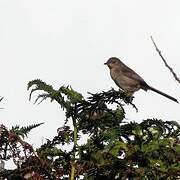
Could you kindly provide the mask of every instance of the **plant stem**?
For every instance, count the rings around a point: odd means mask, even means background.
[[[76,120],[74,117],[73,121],[74,131],[74,143],[73,152],[74,150],[73,155],[73,160],[71,166],[71,173],[70,180],[74,180],[75,173],[75,169],[76,157],[76,153],[77,139],[77,127]]]

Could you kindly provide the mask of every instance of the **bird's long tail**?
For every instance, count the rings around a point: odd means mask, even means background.
[[[173,97],[162,92],[150,86],[148,86],[148,90],[149,89],[161,95],[162,95],[167,98],[171,99],[171,100],[176,102],[179,103],[178,100]]]

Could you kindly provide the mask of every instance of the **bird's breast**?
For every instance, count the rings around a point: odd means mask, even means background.
[[[131,78],[122,73],[121,71],[111,70],[110,73],[111,76],[114,81],[117,85],[119,87],[122,89],[126,90],[124,91],[132,92],[132,91],[134,92],[140,89],[140,87],[139,82],[134,79]]]

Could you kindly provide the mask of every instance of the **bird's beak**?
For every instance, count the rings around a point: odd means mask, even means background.
[[[107,65],[107,61],[106,63],[103,64],[106,65]]]

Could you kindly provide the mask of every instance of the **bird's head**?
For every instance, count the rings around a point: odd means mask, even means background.
[[[116,57],[113,57],[109,58],[107,62],[103,64],[106,65],[110,68],[108,69],[111,69],[116,68],[120,66],[122,62],[117,58]]]

